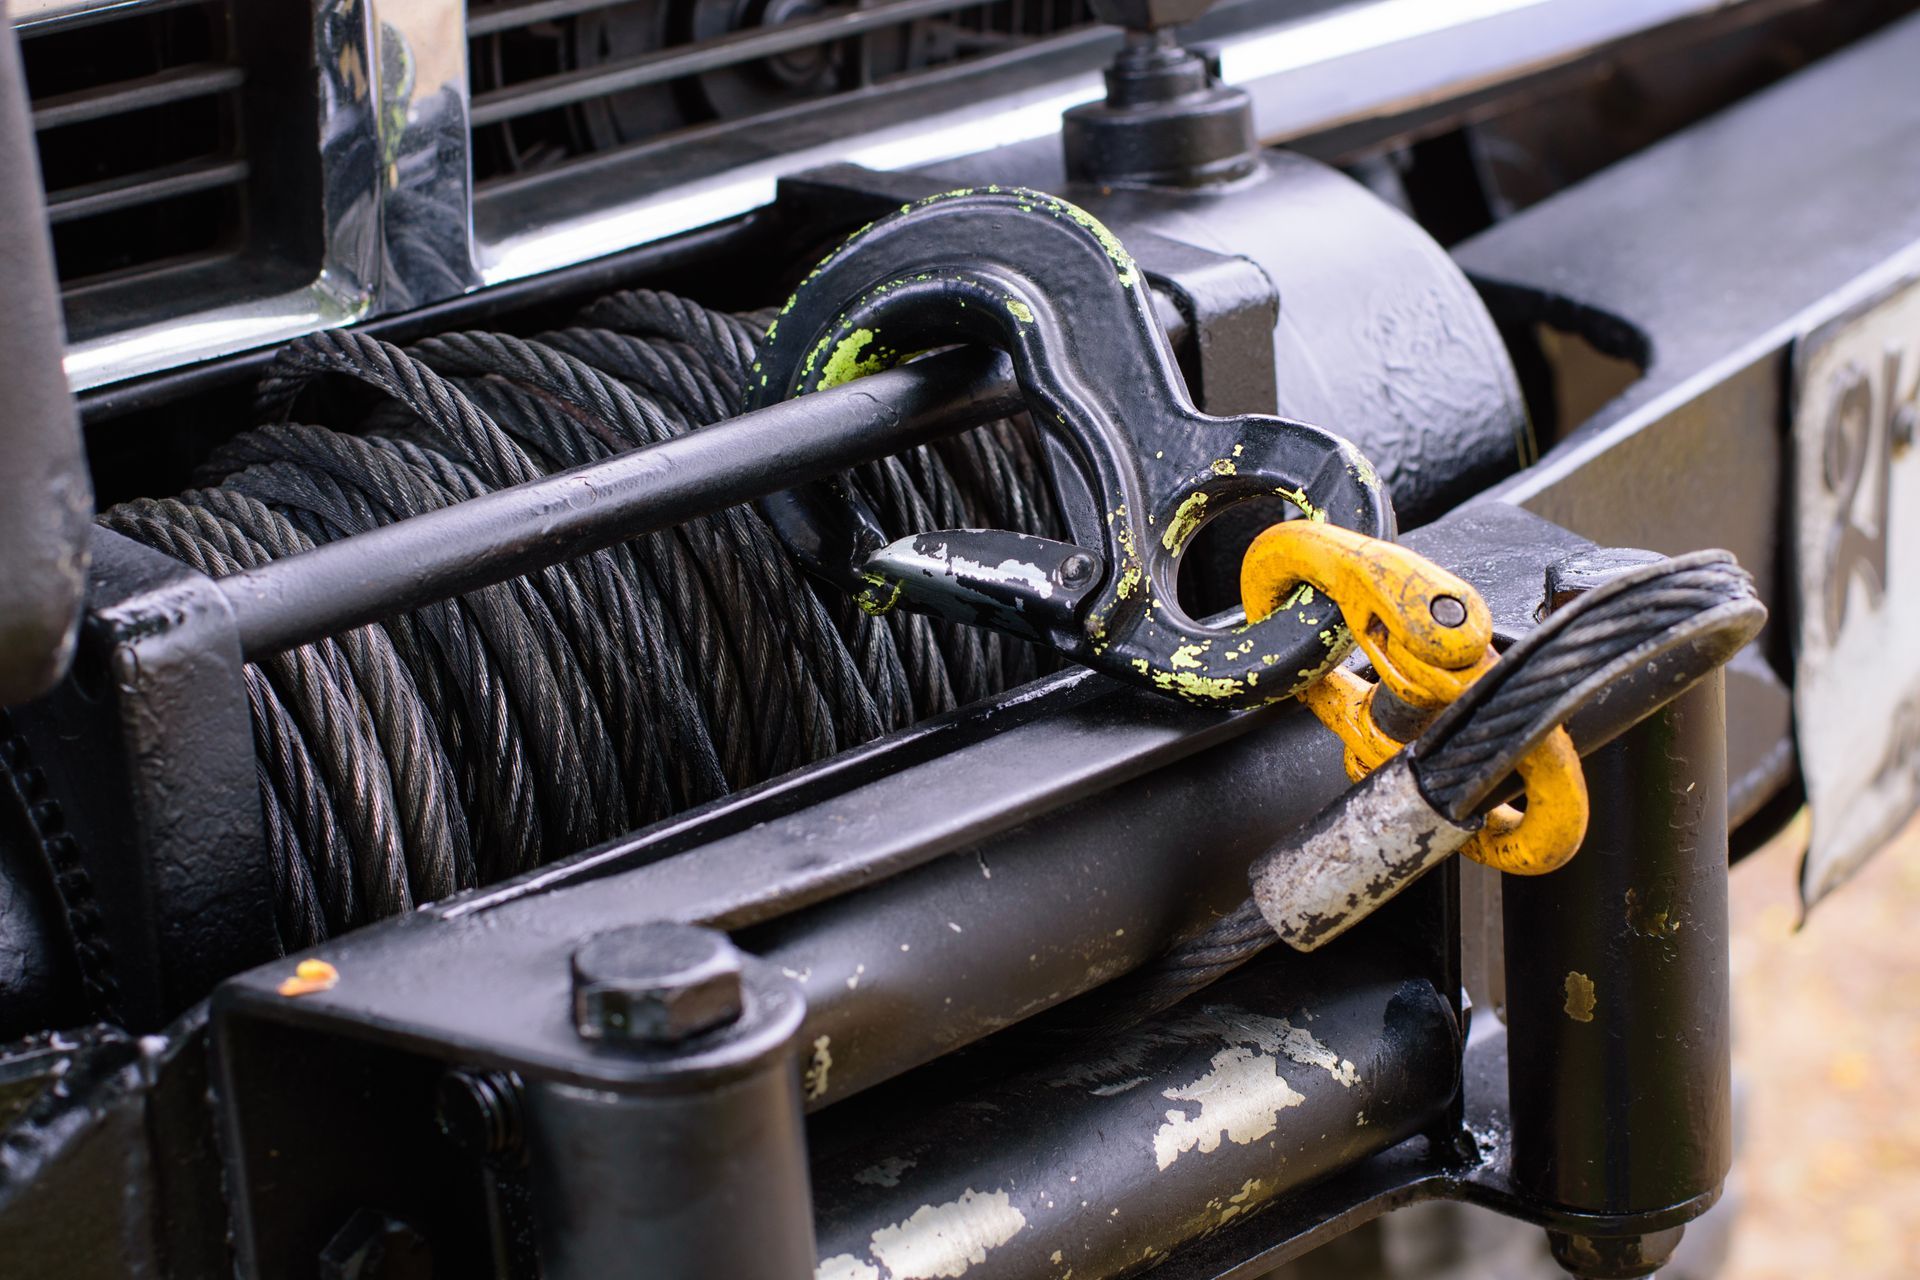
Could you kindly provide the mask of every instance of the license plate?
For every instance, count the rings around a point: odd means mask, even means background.
[[[1846,879],[1920,808],[1920,456],[1913,448],[1920,403],[1920,270],[1800,339],[1793,355],[1793,400],[1797,739],[1812,818],[1811,844],[1802,872],[1802,896],[1809,905]]]

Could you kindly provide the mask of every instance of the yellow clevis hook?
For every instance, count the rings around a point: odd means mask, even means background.
[[[1348,778],[1356,782],[1381,766],[1496,662],[1489,610],[1472,586],[1405,547],[1317,521],[1297,520],[1272,526],[1254,539],[1242,563],[1241,590],[1248,621],[1257,621],[1293,603],[1302,592],[1320,591],[1332,599],[1380,678],[1377,685],[1340,666],[1298,696],[1343,741]],[[1565,729],[1557,729],[1516,766],[1526,788],[1525,812],[1505,804],[1487,813],[1484,827],[1460,849],[1467,857],[1506,873],[1536,875],[1559,868],[1577,851],[1587,826],[1588,800],[1580,760]]]

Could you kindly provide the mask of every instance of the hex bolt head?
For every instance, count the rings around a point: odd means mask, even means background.
[[[577,1032],[586,1039],[669,1045],[735,1021],[743,1011],[741,956],[724,932],[668,921],[615,929],[591,939],[572,953],[573,1005]]]

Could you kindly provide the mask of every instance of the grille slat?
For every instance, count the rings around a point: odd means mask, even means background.
[[[716,128],[743,132],[759,121],[884,86],[890,90],[957,64],[1014,53],[1040,55],[1057,38],[1070,39],[1094,25],[1087,0],[648,0],[495,0],[468,10],[471,153],[476,184],[481,195],[566,167],[575,161],[686,141],[693,171]]]
[[[222,161],[210,160],[185,162],[47,193],[48,218],[54,225],[174,199],[178,197],[242,183],[249,176],[249,165],[243,160]]]
[[[1002,0],[900,0],[870,9],[841,10],[772,27],[746,30],[593,68],[539,78],[505,89],[474,96],[470,121],[477,127],[657,84],[732,67],[916,21],[989,6]]]
[[[498,5],[470,12],[467,21],[467,34],[471,39],[539,23],[577,16],[613,7],[627,0],[531,0],[522,4]]]
[[[31,115],[36,130],[42,131],[236,90],[246,82],[243,70],[236,66],[204,63],[170,68],[149,76],[107,84],[35,100]]]
[[[73,330],[87,331],[89,318],[74,309],[77,300],[119,283],[131,289],[144,273],[176,273],[231,259],[245,245],[256,183],[245,145],[250,129],[243,103],[253,86],[238,45],[235,8],[248,0],[142,0],[116,6],[81,6],[19,31],[57,268]],[[98,303],[100,315],[139,304],[122,291],[123,301]]]

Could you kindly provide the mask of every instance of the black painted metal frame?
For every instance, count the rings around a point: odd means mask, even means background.
[[[1431,877],[1390,912],[1313,961],[1286,956],[1132,1034],[1145,1050],[1074,1034],[1099,1008],[1098,984],[1150,960],[1163,939],[1199,928],[1243,897],[1245,867],[1278,830],[1302,821],[1345,787],[1336,744],[1295,707],[1233,714],[1185,707],[1080,671],[1031,687],[1017,702],[975,707],[505,886],[479,891],[325,946],[341,985],[294,1001],[278,993],[284,962],[226,983],[213,1006],[244,1267],[276,1275],[319,1251],[336,1229],[337,1154],[370,1143],[411,1154],[379,1173],[353,1173],[364,1195],[434,1239],[484,1203],[499,1171],[446,1150],[428,1123],[435,1082],[449,1070],[498,1072],[538,1097],[646,1099],[647,1124],[683,1132],[681,1175],[699,1183],[730,1150],[697,1140],[704,1127],[657,1100],[660,1053],[583,1044],[568,1015],[568,955],[581,938],[651,918],[721,927],[790,976],[807,1009],[788,1046],[809,1067],[803,1103],[817,1115],[813,1194],[829,1240],[852,1239],[910,1218],[926,1196],[998,1178],[1058,1205],[1070,1176],[1130,1206],[1132,1238],[1178,1244],[1205,1233],[1191,1221],[1218,1192],[1217,1167],[1191,1162],[1138,1202],[1113,1164],[1117,1131],[1148,1135],[1164,1109],[1158,1098],[1237,1043],[1228,1029],[1305,1017],[1349,1058],[1366,1087],[1316,1085],[1299,1133],[1339,1125],[1353,1143],[1305,1145],[1251,1206],[1282,1200],[1250,1223],[1294,1221],[1293,1188],[1411,1139],[1424,1156],[1395,1156],[1399,1181],[1364,1200],[1376,1212],[1413,1195],[1467,1197],[1552,1226],[1570,1239],[1635,1240],[1665,1231],[1710,1204],[1724,1169],[1711,1150],[1665,1167],[1693,1190],[1677,1204],[1552,1201],[1512,1178],[1504,1144],[1462,1146],[1455,1067],[1465,1029],[1450,876]],[[1526,629],[1544,606],[1550,564],[1591,545],[1509,507],[1487,507],[1439,523],[1411,540],[1485,585],[1507,634]],[[600,1127],[573,1117],[564,1160],[533,1145],[532,1188],[584,1159],[679,1205],[678,1183],[647,1183],[617,1110]],[[1009,1276],[1057,1246],[1110,1266],[1126,1243],[1059,1212],[1047,1233],[1039,1201],[1025,1200],[1035,1236],[982,1273]],[[1641,728],[1604,750],[1661,762],[1649,794],[1685,796],[1696,820],[1710,820],[1725,786],[1710,757],[1681,777],[1668,750],[1634,749]],[[1724,869],[1724,835],[1669,822],[1670,841],[1637,843],[1605,861],[1616,878],[1668,875],[1648,861],[1672,850]],[[702,1231],[674,1217],[658,1237],[630,1225],[584,1256],[573,1239],[558,1266],[574,1275]],[[678,1096],[694,1108],[739,1072],[725,1043],[687,1045]],[[889,1133],[939,1132],[954,1124],[899,1195],[878,1194],[867,1171],[901,1158]],[[1726,1001],[1724,968],[1676,965],[1663,982],[1688,1007]],[[1690,1100],[1724,1088],[1724,1061],[1706,1044],[1698,1064],[1667,1064]],[[1013,1128],[988,1123],[952,1079],[991,1079],[1013,1062],[1024,1074],[988,1092]],[[1601,1088],[1527,1137],[1549,1143],[1580,1113],[1604,1133],[1613,1090]],[[1647,705],[1621,698],[1606,716],[1576,727],[1585,750],[1615,738]],[[482,1250],[497,1234],[448,1245],[460,1267],[515,1275],[509,1253]],[[1574,945],[1534,923],[1509,936],[1508,955],[1524,965],[1540,947]],[[1112,1106],[1104,1092],[1137,1069],[1165,1082]],[[1671,1032],[1652,1015],[1631,1026],[1636,1045]],[[1624,1049],[1599,1041],[1588,1051],[1603,1074]],[[1712,701],[1695,735],[1718,734],[1719,702]],[[884,1085],[939,1058],[910,1088]],[[1057,1093],[1060,1079],[1083,1080],[1075,1103]],[[379,1080],[377,1109],[350,1106]]]
[[[914,1196],[996,1167],[1031,1173],[1118,1125],[1149,1133],[1160,1092],[1248,1041],[1218,1027],[1326,1010],[1366,1094],[1309,1070],[1299,1115],[1352,1129],[1359,1097],[1377,1132],[1308,1153],[1263,1209],[1191,1219],[1219,1189],[1174,1158],[1140,1237],[1172,1247],[1157,1276],[1247,1278],[1396,1205],[1444,1195],[1547,1225],[1563,1257],[1590,1272],[1638,1266],[1713,1198],[1725,1169],[1724,711],[1718,676],[1624,733],[1647,703],[1577,730],[1596,784],[1611,804],[1574,876],[1508,890],[1505,929],[1511,1033],[1462,1008],[1455,884],[1437,875],[1323,958],[1277,957],[1146,1028],[1141,1092],[1108,1075],[1122,1046],[1077,1032],[1101,985],[1239,899],[1249,857],[1344,787],[1335,745],[1295,709],[1232,713],[1184,707],[1077,672],[959,712],[550,868],[329,944],[341,985],[297,1002],[276,993],[284,961],[225,984],[210,1013],[242,1265],[276,1275],[343,1243],[342,1188],[421,1234],[450,1241],[458,1274],[518,1274],[536,1258],[526,1205],[563,1182],[583,1196],[574,1158],[631,1173],[618,1148],[641,1129],[698,1130],[718,1091],[754,1075],[721,1041],[694,1044],[679,1066],[581,1043],[566,1019],[567,951],[583,935],[641,919],[671,918],[725,927],[806,993],[806,1016],[790,1044],[803,1064],[814,1201],[824,1238],[858,1245],[935,1203]],[[1680,551],[1707,541],[1732,543],[1779,605],[1782,362],[1796,329],[1859,276],[1920,241],[1920,199],[1870,162],[1835,173],[1824,140],[1852,129],[1869,159],[1914,136],[1912,95],[1891,94],[1920,39],[1911,22],[1462,249],[1464,260],[1524,298],[1559,288],[1554,249],[1629,209],[1658,235],[1582,262],[1589,294],[1656,337],[1650,377],[1537,467],[1409,540],[1483,589],[1509,635],[1544,606],[1547,566],[1594,539]],[[110,544],[97,550],[95,645],[131,678],[98,710],[143,734],[228,666],[331,627],[292,577],[208,590]],[[862,417],[847,390],[809,398],[826,441],[800,463],[822,474],[1004,408],[1005,375],[974,359],[867,379],[891,409]],[[1750,315],[1706,314],[1746,267],[1739,201],[1799,164],[1826,172],[1812,234]],[[449,1069],[504,1073],[501,1146],[479,1159],[435,1130],[434,1096]],[[632,533],[655,517],[616,497],[584,528],[503,548],[481,574],[505,576]],[[908,1184],[870,1136],[883,1121],[926,1126],[939,1140]],[[1686,471],[1673,461],[1723,460],[1725,502],[1644,491]],[[448,574],[340,603],[351,619],[481,580]],[[177,1100],[203,1068],[177,1049],[153,1051],[147,1078]],[[579,478],[501,498],[533,531]],[[175,1257],[193,1257],[221,1227],[186,1216],[158,1228]],[[1002,1274],[1041,1240],[1075,1239],[1071,1215],[1044,1230],[1036,1207],[1032,1235],[977,1274]],[[192,979],[155,969],[137,999],[155,1021]],[[1781,696],[1780,680],[1765,664],[1728,678],[1738,703]],[[982,1080],[1034,1126],[1024,1133],[979,1122]],[[747,1140],[679,1146],[715,1177]],[[1725,166],[1704,195],[1688,147],[1755,159]],[[99,1113],[125,1127],[130,1084],[117,1066]],[[683,516],[726,498],[721,454]],[[1679,263],[1694,273],[1650,300],[1632,285]],[[783,1159],[804,1134],[761,1097]],[[191,620],[176,638],[148,624],[164,603]],[[203,1009],[175,1026],[173,1045],[198,1045]],[[1700,1035],[1683,1059],[1662,1036],[1679,1024]],[[556,1099],[586,1112],[540,1130]],[[1735,776],[1772,767],[1758,755],[1734,761]],[[592,1111],[595,1090],[632,1112]],[[1661,1087],[1621,1089],[1627,1071]]]

